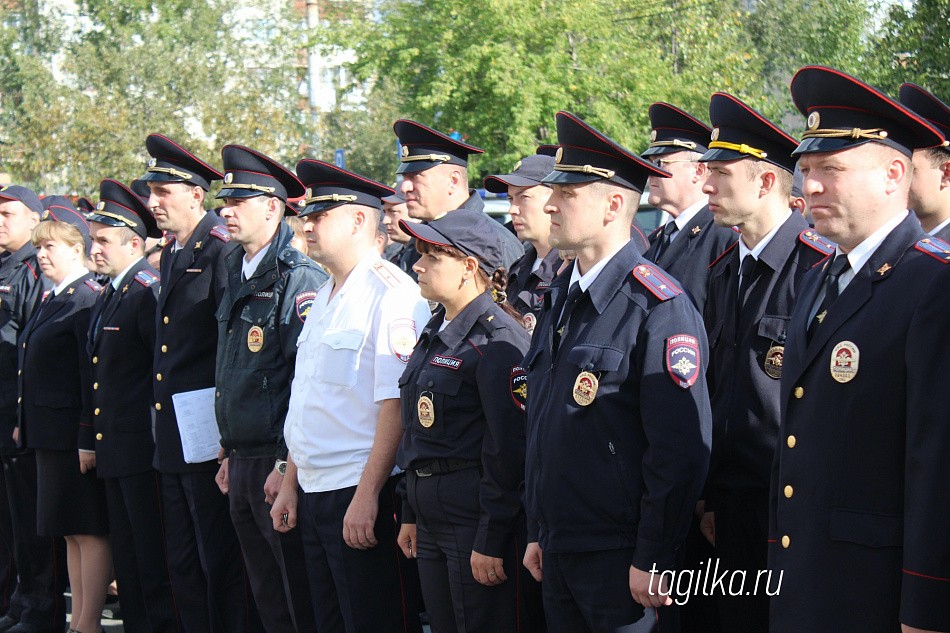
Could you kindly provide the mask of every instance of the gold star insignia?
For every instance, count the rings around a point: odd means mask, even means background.
[[[194,249],[199,249],[201,246],[202,242],[201,241],[197,241],[199,242],[196,242]]]
[[[73,288],[69,288],[67,292],[67,294],[71,295],[73,294],[75,289]]]
[[[122,292],[124,293],[128,290],[129,286],[128,284],[123,287]]]
[[[806,238],[812,241],[816,241],[819,239],[817,234],[813,232],[806,232],[805,235]]]
[[[494,318],[494,315],[487,317],[486,321],[490,323]]]
[[[880,267],[876,272],[881,275],[883,275],[893,267],[886,263]]]
[[[820,325],[822,323],[827,314],[827,309],[816,316],[817,319]]]
[[[701,231],[702,230],[701,227],[697,226],[692,229],[692,233],[695,235],[699,234]]]
[[[561,327],[561,328],[557,330],[557,332],[559,336],[563,335],[564,330],[564,326]]]

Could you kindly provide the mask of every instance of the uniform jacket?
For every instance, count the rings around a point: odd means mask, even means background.
[[[551,357],[555,325],[565,301],[572,269],[558,275],[545,298],[542,313],[523,364],[528,371],[526,489],[530,539],[539,541],[542,550],[559,553],[635,548],[632,564],[641,570],[672,569],[702,487],[708,468],[711,417],[705,378],[708,348],[701,318],[689,298],[662,271],[642,258],[631,241],[608,262],[587,292],[580,297],[566,325],[556,357]],[[590,373],[600,382],[592,402],[582,407],[574,393],[590,393]]]
[[[403,245],[388,261],[399,267],[404,272],[411,277],[413,281],[417,281],[418,275],[412,268],[421,256],[415,249],[415,238],[410,238],[409,242]]]
[[[86,353],[91,358],[92,406],[100,413],[94,417],[94,428],[82,427],[79,448],[96,450],[97,461],[96,472],[100,478],[125,477],[151,471],[155,447],[152,432],[154,405],[152,372],[155,343],[155,314],[158,291],[158,274],[143,257],[124,274],[115,292],[107,299],[108,285],[100,294],[91,312]]]
[[[501,224],[496,222],[493,226],[502,246],[503,256],[503,264],[506,270],[510,268],[518,259],[522,257],[525,251],[524,247],[517,237]],[[457,208],[460,209],[467,209],[480,213],[484,213],[484,203],[478,193],[474,190],[470,190],[470,197]]]
[[[479,494],[481,514],[473,550],[489,556],[501,557],[523,514],[521,496],[524,478],[524,370],[519,365],[528,346],[529,337],[523,326],[492,301],[490,294],[482,294],[472,301],[443,331],[438,332],[445,316],[442,308],[435,314],[422,332],[399,384],[404,434],[398,453],[397,464],[406,469],[417,469],[441,457],[482,462],[482,474]],[[427,428],[420,423],[419,402],[424,395],[431,399],[434,422]],[[413,508],[404,503],[405,522],[415,522]]]
[[[253,275],[242,283],[242,263],[245,253],[243,248],[234,248],[226,257],[229,284],[217,312],[218,334],[215,411],[223,447],[235,458],[279,457],[286,460],[286,446],[283,439],[283,429],[294,371],[298,338],[318,289],[329,277],[322,269],[290,245],[294,233],[287,224],[281,223],[278,232]]]
[[[779,425],[779,393],[783,352],[800,281],[804,273],[835,251],[834,247],[810,229],[801,214],[792,212],[761,252],[740,314],[737,305],[739,286],[739,248],[736,242],[711,268],[704,321],[707,329],[710,348],[708,379],[713,417],[712,455],[706,494],[707,511],[714,510],[715,494],[720,490],[727,490],[764,509],[767,504],[767,494]]]
[[[737,242],[739,234],[731,228],[720,227],[714,223],[714,214],[709,210],[708,205],[701,208],[676,235],[669,247],[657,259],[656,254],[663,239],[663,225],[659,227],[649,235],[650,246],[644,257],[654,262],[679,281],[692,297],[699,311],[703,312],[707,294],[707,284],[711,270],[710,265],[720,257],[726,249]]]
[[[532,334],[542,306],[542,298],[556,275],[562,263],[557,249],[552,248],[536,271],[531,270],[537,258],[537,251],[533,245],[528,245],[524,256],[515,263],[509,272],[507,289],[508,301],[515,309],[523,315],[526,328]]]
[[[173,241],[166,246],[161,255],[161,277],[156,317],[156,341],[153,383],[156,407],[155,436],[156,448],[154,465],[159,471],[176,473],[218,470],[214,460],[199,464],[188,464],[184,461],[179,432],[172,402],[172,394],[213,387],[215,380],[215,361],[217,337],[217,324],[215,313],[227,286],[227,273],[224,260],[225,253],[237,245],[229,245],[229,236],[219,217],[207,211],[184,247],[175,254]]]
[[[803,278],[789,328],[781,385],[782,426],[771,480],[769,567],[784,574],[780,593],[771,599],[771,631],[828,631],[897,632],[901,622],[923,629],[950,630],[950,513],[946,493],[949,482],[950,427],[946,416],[947,382],[946,362],[950,348],[950,333],[946,327],[949,247],[941,247],[935,257],[925,252],[932,244],[911,214],[890,233],[830,307],[810,343],[806,343],[806,326],[825,276],[825,267],[812,269]]]
[[[635,243],[637,251],[641,255],[647,252],[650,244],[648,237],[645,231],[637,218],[634,217],[631,228],[631,240]]]
[[[932,236],[937,238],[946,242],[950,243],[950,225],[947,225],[942,229]]]
[[[18,397],[20,401],[18,424],[20,445],[32,449],[59,450],[77,450],[80,435],[93,426],[90,367],[86,344],[91,309],[102,288],[94,280],[93,274],[88,273],[71,283],[56,296],[50,291],[22,332],[19,341],[19,358]]]
[[[43,292],[51,287],[47,279],[41,275],[36,258],[36,251],[30,242],[4,259],[0,268],[0,454],[12,454],[18,449],[12,439],[13,430],[17,422],[17,376],[18,366],[17,339],[41,301]]]

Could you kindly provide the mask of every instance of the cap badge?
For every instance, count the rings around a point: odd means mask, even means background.
[[[151,158],[148,162],[148,167],[155,167],[157,163],[157,161],[155,158]]]
[[[96,205],[95,209],[98,211],[104,210],[105,206],[105,202],[101,201]]]
[[[712,130],[710,140],[712,141],[716,141],[718,140],[720,135],[720,131],[718,127],[716,127]]]
[[[305,192],[305,198],[311,198],[312,196],[312,190],[311,188],[307,188]]]
[[[46,220],[50,215],[50,213],[48,209],[46,210],[45,210],[41,218],[42,220]]]
[[[650,141],[652,142],[656,140],[657,136],[657,132],[656,130],[652,130],[650,134]]]
[[[563,147],[559,147],[555,155],[555,162],[556,164],[560,164],[562,160],[563,156]]]
[[[233,181],[233,173],[229,173],[231,172],[225,174],[224,180],[224,184],[231,184]]]
[[[401,148],[401,157],[405,157],[409,156],[409,149],[407,146],[403,145]]]
[[[515,172],[519,170],[522,165],[522,161],[520,159],[515,165],[512,171]]]
[[[807,121],[808,130],[814,130],[818,128],[820,123],[820,114],[816,111],[814,111],[809,114]]]

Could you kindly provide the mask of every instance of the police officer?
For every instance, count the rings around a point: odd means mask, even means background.
[[[708,150],[700,159],[708,166],[709,176],[704,187],[717,225],[730,231],[734,225],[741,233],[740,240],[712,265],[704,316],[710,348],[710,360],[707,374],[713,418],[713,438],[709,473],[706,486],[703,524],[722,569],[745,572],[750,579],[767,567],[767,525],[769,478],[779,427],[779,384],[788,325],[802,275],[831,253],[835,247],[809,228],[802,215],[789,209],[797,141],[731,94],[713,94],[709,111],[713,128]],[[764,591],[736,597],[718,589],[715,596],[723,632],[768,632],[768,597]]]
[[[541,298],[554,278],[561,263],[556,250],[547,242],[550,231],[550,220],[543,211],[551,192],[550,186],[541,182],[554,168],[554,157],[543,154],[535,154],[519,160],[510,174],[488,176],[484,182],[485,189],[495,193],[507,193],[510,203],[509,213],[518,239],[529,244],[525,253],[509,270],[506,290],[511,305],[522,315],[523,322],[529,333],[533,333],[541,306]]]
[[[438,631],[518,631],[518,567],[523,552],[518,551],[518,536],[524,517],[520,494],[523,484],[525,371],[519,366],[530,339],[517,314],[506,302],[501,245],[489,225],[494,221],[481,212],[457,211],[425,224],[402,223],[401,229],[414,235],[422,256],[416,265],[424,298],[442,305],[423,330],[400,384],[403,436],[396,462],[408,472],[404,522],[398,538],[406,556],[416,557],[431,626]]]
[[[950,568],[947,541],[950,518],[945,502],[950,438],[943,401],[946,359],[950,337],[945,324],[949,246],[925,234],[906,208],[913,148],[941,145],[945,139],[932,124],[872,87],[837,70],[812,65],[799,70],[790,84],[795,105],[808,121],[796,153],[804,177],[803,190],[819,234],[837,243],[834,258],[804,275],[789,326],[782,371],[780,440],[771,476],[769,566],[775,575],[782,573],[781,589],[770,602],[770,631],[884,631],[950,630]]]
[[[707,472],[711,415],[705,380],[707,345],[702,320],[689,298],[666,272],[643,259],[630,242],[630,223],[649,175],[664,176],[665,172],[623,148],[572,114],[561,112],[556,116],[560,149],[549,182],[554,190],[546,208],[551,217],[551,245],[576,251],[576,260],[552,283],[523,366],[528,370],[526,493],[530,541],[524,564],[541,581],[543,552],[543,594],[548,626],[551,631],[646,630],[665,623],[662,609],[644,618],[644,610],[671,603],[669,573],[673,568]]]
[[[142,199],[116,180],[106,179],[100,183],[100,203],[87,215],[92,242],[91,257],[109,281],[91,311],[86,353],[97,361],[91,365],[93,419],[94,427],[83,427],[79,445],[94,452],[97,476],[104,479],[111,545],[116,578],[121,594],[123,627],[130,633],[178,631],[178,624],[166,560],[159,473],[152,466],[155,448],[152,436],[153,405],[152,372],[155,337],[155,313],[158,291],[158,274],[144,259],[145,239],[162,236]]]
[[[473,154],[481,154],[484,150],[454,139],[428,127],[410,120],[397,120],[394,125],[394,131],[402,147],[399,166],[396,172],[404,176],[399,190],[404,194],[410,217],[429,222],[444,213],[459,209],[466,209],[482,212],[485,206],[476,190],[468,188],[468,157]],[[499,237],[502,243],[504,267],[507,269],[524,254],[524,248],[517,238],[500,224],[490,227]]]
[[[412,267],[420,257],[415,247],[414,238],[400,229],[399,220],[416,221],[410,219],[404,195],[399,191],[390,196],[382,197],[383,209],[382,224],[385,225],[388,235],[394,245],[398,245],[398,249],[389,257],[383,257],[396,265],[414,280],[418,277]]]
[[[285,471],[287,451],[283,431],[299,336],[317,291],[329,275],[289,244],[294,231],[282,220],[287,198],[303,196],[304,188],[293,173],[259,152],[237,145],[228,145],[221,150],[226,182],[218,197],[226,202],[220,213],[233,243],[241,244],[226,255],[228,286],[217,312],[218,336],[215,412],[225,456],[218,474],[219,487],[229,498],[231,517],[242,546],[248,576],[265,629],[272,633],[287,631],[316,631],[299,531],[284,534],[274,531],[269,509]]]
[[[39,305],[44,293],[51,285],[41,273],[30,237],[44,210],[41,201],[35,193],[26,187],[12,185],[0,189],[0,247],[6,252],[0,264],[0,454],[3,460],[4,480],[4,503],[7,507],[9,531],[8,546],[16,566],[3,576],[13,575],[17,591],[12,597],[6,612],[0,619],[0,631],[6,631],[22,622],[26,625],[65,621],[65,601],[57,590],[52,539],[42,539],[36,536],[36,469],[34,451],[18,447],[13,439],[17,413],[16,381],[18,372],[17,339]]]
[[[649,148],[642,153],[655,165],[671,174],[669,178],[650,177],[648,203],[670,215],[670,219],[666,224],[656,229],[649,237],[651,244],[645,258],[659,265],[681,283],[702,314],[706,298],[706,287],[709,276],[709,265],[737,240],[738,234],[729,227],[715,223],[703,189],[708,173],[706,165],[698,160],[706,149],[711,131],[709,127],[691,115],[667,103],[655,103],[648,108],[652,129]]]
[[[240,547],[230,519],[228,503],[214,481],[219,466],[214,459],[198,463],[185,462],[172,395],[214,387],[217,328],[215,313],[228,285],[224,255],[230,248],[228,231],[216,215],[204,211],[202,205],[211,181],[223,178],[222,174],[167,137],[152,133],[146,140],[146,148],[152,157],[142,178],[152,191],[148,203],[159,227],[170,235],[161,257],[153,386],[155,398],[155,466],[162,474],[162,495],[165,510],[169,565],[176,602],[184,629],[189,632],[256,630],[261,626],[245,580]]]
[[[915,148],[913,158],[914,172],[909,195],[909,206],[916,214],[924,231],[945,241],[950,241],[950,142],[941,146],[932,148]],[[944,135],[945,139],[950,139],[950,106],[919,86],[911,83],[905,83],[900,88],[900,101],[904,105],[926,119]]]
[[[319,631],[376,632],[420,630],[415,604],[409,605],[403,590],[394,518],[398,470],[394,470],[395,454],[401,432],[398,383],[419,333],[429,317],[428,306],[409,277],[379,256],[374,244],[382,204],[380,197],[393,194],[393,189],[318,160],[300,160],[296,172],[308,190],[300,205],[312,257],[331,272],[330,280],[318,290],[298,341],[298,353],[284,433],[289,452],[286,474],[271,514],[275,529],[287,532],[299,523]]]

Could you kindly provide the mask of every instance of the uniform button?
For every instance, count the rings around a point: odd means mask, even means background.
[[[232,329],[228,329],[227,333],[230,334],[232,333]]]
[[[18,374],[17,374],[18,376],[22,374],[22,370],[18,370]]]
[[[160,409],[162,408],[160,403],[156,403],[155,406],[156,410],[158,411],[162,410]]]
[[[96,356],[94,356],[92,360],[93,364],[97,364],[98,362],[98,357]]]
[[[23,349],[27,348],[26,347],[26,343],[23,343],[22,346]]]
[[[220,397],[220,395],[221,395],[219,391],[217,392],[216,393],[216,397]]]
[[[789,435],[787,439],[787,446],[790,448],[794,448],[796,445],[797,441],[795,436],[793,435]]]
[[[167,351],[167,347],[166,345],[162,345],[161,350],[164,353],[168,352]]]
[[[790,545],[790,539],[788,535],[784,535],[781,540],[781,545],[782,543],[783,548],[788,548]]]
[[[162,381],[162,375],[160,373],[156,375],[157,382],[158,381]]]
[[[169,323],[169,319],[166,315],[163,320],[164,323],[167,324]]]
[[[796,387],[794,391],[794,396],[799,399],[803,397],[804,393],[804,389],[801,387]]]
[[[21,403],[22,399],[22,397],[18,397],[17,402],[19,404]]]
[[[94,413],[97,417],[100,413],[100,410],[101,409],[97,408],[94,411]]]
[[[791,498],[793,495],[793,488],[791,485],[787,485],[784,489],[784,494],[786,498]]]
[[[96,440],[100,440],[100,442],[103,438],[103,437],[102,433],[97,433],[96,438]]]
[[[429,381],[428,383],[428,387],[430,387],[430,388],[434,386],[434,382],[433,381]]]
[[[96,383],[98,382],[94,383],[93,388],[95,390],[99,389],[98,388],[98,383]]]

